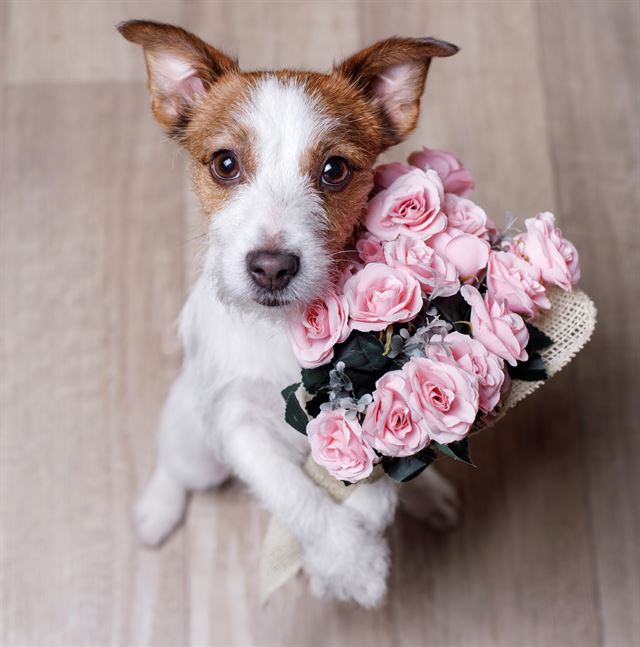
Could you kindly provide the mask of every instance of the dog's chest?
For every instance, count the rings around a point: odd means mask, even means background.
[[[231,382],[236,382],[271,384],[276,389],[280,390],[299,379],[299,367],[292,352],[283,321],[272,321],[242,313],[218,301],[202,277],[194,287],[181,315],[180,332],[185,352],[185,361],[195,366],[202,379],[222,387]]]

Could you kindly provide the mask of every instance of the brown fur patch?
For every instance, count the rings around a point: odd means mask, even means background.
[[[230,196],[237,185],[251,180],[257,170],[251,133],[235,118],[243,103],[248,102],[256,80],[249,74],[231,73],[223,76],[196,105],[192,113],[190,122],[181,134],[180,141],[190,153],[192,160],[191,168],[195,190],[206,214],[212,214],[219,210]],[[214,153],[220,150],[231,150],[236,154],[241,166],[241,176],[237,182],[223,183],[218,182],[211,176],[210,163]]]

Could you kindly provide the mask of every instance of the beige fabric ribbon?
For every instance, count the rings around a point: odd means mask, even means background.
[[[550,378],[566,366],[590,338],[595,327],[597,311],[595,305],[586,294],[580,291],[566,292],[558,288],[551,288],[548,292],[552,307],[541,315],[535,325],[553,340],[554,344],[540,352]],[[264,605],[274,592],[297,574],[302,566],[302,550],[298,540],[272,516],[263,544],[260,565],[260,599]],[[328,491],[335,500],[340,502],[355,491],[359,484],[347,487],[314,462],[309,455],[304,466],[305,471],[316,484]],[[505,415],[507,411],[542,385],[543,381],[531,382],[513,380],[510,390],[504,403],[498,414],[487,421],[475,425],[471,433],[479,431],[492,425]],[[373,481],[384,474],[379,465],[370,478],[362,482]]]

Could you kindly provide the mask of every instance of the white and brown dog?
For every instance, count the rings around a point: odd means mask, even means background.
[[[372,167],[380,152],[401,141],[415,126],[430,59],[455,54],[456,46],[434,39],[392,38],[379,42],[335,66],[330,74],[289,71],[241,73],[236,61],[179,27],[144,21],[129,21],[118,26],[123,37],[144,47],[153,112],[159,122],[190,154],[194,186],[208,220],[207,250],[202,271],[179,318],[184,354],[182,370],[170,392],[161,423],[155,472],[135,508],[135,521],[141,541],[151,546],[161,543],[182,519],[190,491],[215,487],[233,474],[248,484],[262,503],[302,542],[305,568],[315,593],[375,606],[385,594],[389,559],[383,530],[393,517],[398,497],[390,479],[360,485],[344,504],[337,504],[301,470],[309,443],[284,422],[281,389],[299,379],[299,368],[289,346],[284,324],[287,309],[318,297],[336,274],[342,251],[350,246],[372,186]],[[417,511],[437,526],[454,521],[458,507],[452,487],[431,469],[424,474],[431,488],[424,490]]]

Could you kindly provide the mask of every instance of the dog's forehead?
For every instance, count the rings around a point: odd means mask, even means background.
[[[279,78],[275,76],[266,76],[259,80],[251,92],[249,100],[242,108],[241,117],[243,123],[255,136],[259,157],[269,160],[275,151],[293,158],[300,155],[305,148],[316,143],[332,126],[336,120],[330,116],[318,93],[308,88],[306,84],[296,78]]]
[[[250,94],[249,100],[242,106],[240,121],[251,135],[257,181],[267,182],[280,192],[304,187],[309,157],[338,121],[330,116],[319,94],[310,90],[304,82],[296,78],[280,78],[274,75],[266,75],[258,81]]]
[[[215,149],[230,148],[249,158],[248,170],[253,172],[257,166],[285,163],[291,167],[295,164],[309,169],[320,162],[323,155],[336,154],[348,158],[357,166],[364,168],[381,152],[382,129],[377,110],[371,105],[344,79],[337,76],[311,72],[286,71],[254,72],[227,75],[214,85],[198,109],[193,113],[185,142],[194,158],[206,164]]]
[[[279,172],[281,177],[296,175],[301,178],[316,174],[325,159],[332,155],[345,157],[358,168],[368,168],[380,150],[380,123],[374,109],[343,79],[325,74],[283,71],[272,73],[264,73],[252,79],[253,84],[239,107],[239,123],[250,135],[252,154],[256,162],[256,172],[270,173],[274,178]]]

